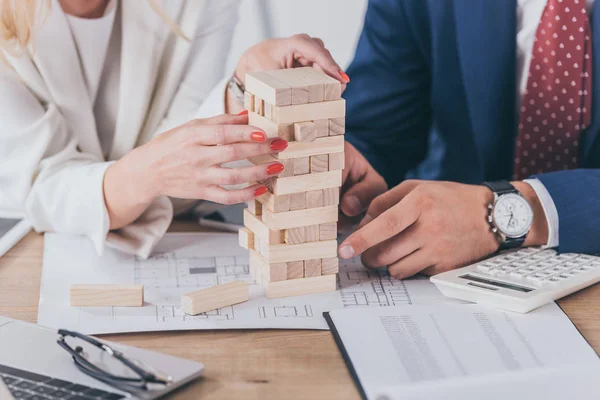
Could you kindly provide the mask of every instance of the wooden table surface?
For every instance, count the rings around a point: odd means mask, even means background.
[[[169,332],[104,335],[106,339],[201,362],[206,366],[205,378],[184,388],[170,398],[179,399],[359,399],[358,393],[334,342],[329,332],[297,330],[233,330],[229,331],[203,331]],[[43,236],[31,233],[6,255],[0,259],[0,315],[35,323],[37,318],[43,247]],[[600,285],[596,285],[559,301],[561,306],[598,353],[600,350]],[[189,226],[183,226],[184,230],[189,230]]]

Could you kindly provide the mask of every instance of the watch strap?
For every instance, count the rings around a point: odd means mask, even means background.
[[[518,190],[510,183],[506,181],[496,181],[492,182],[483,182],[483,185],[487,187],[494,192],[499,195],[505,194],[508,193],[518,193]]]

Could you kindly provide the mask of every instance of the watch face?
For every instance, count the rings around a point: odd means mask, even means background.
[[[515,238],[525,235],[531,227],[533,219],[533,213],[531,208],[526,199],[519,195],[510,193],[499,197],[494,206],[492,216],[495,224],[502,233],[508,237]]]

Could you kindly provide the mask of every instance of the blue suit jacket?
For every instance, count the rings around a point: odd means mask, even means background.
[[[354,61],[347,71],[351,79],[344,96],[347,101],[347,138],[365,155],[391,186],[409,178],[447,180],[470,183],[511,178],[517,129],[516,34],[516,0],[370,0]],[[552,196],[558,211],[560,251],[600,253],[600,61],[600,1],[596,1],[592,18],[594,63],[593,72],[593,105],[592,124],[582,136],[581,169],[537,175]]]

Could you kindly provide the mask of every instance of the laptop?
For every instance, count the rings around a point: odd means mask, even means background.
[[[142,393],[130,394],[114,388],[86,375],[78,369],[69,353],[60,347],[57,343],[58,336],[57,331],[36,325],[23,322],[0,316],[0,377],[15,399],[42,400],[62,399],[83,400],[156,399],[200,377],[204,369],[203,364],[123,345],[113,342],[103,341],[114,349],[122,352],[125,356],[172,378],[172,383],[165,387]],[[110,371],[118,376],[123,372],[115,369]]]

